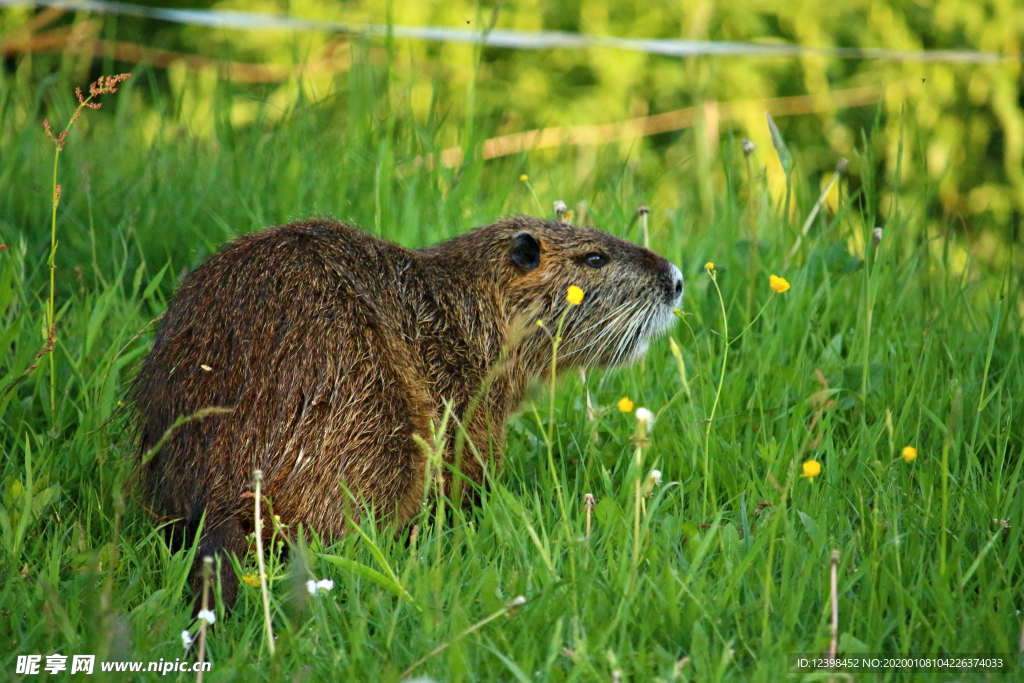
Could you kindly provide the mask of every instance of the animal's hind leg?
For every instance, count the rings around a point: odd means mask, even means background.
[[[227,553],[234,553],[241,558],[247,547],[245,532],[236,515],[208,513],[205,526],[197,552],[190,579],[190,583],[196,598],[194,612],[202,608],[203,569],[204,558],[208,556],[213,558],[213,566],[211,592],[219,585],[224,604],[229,607],[234,603],[238,588],[238,579],[233,569]],[[213,603],[213,592],[210,594],[210,607]]]

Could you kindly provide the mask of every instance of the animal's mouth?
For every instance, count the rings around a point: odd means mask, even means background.
[[[636,361],[646,353],[652,340],[662,336],[672,327],[675,322],[674,310],[676,301],[673,305],[665,304],[656,304],[650,307],[645,315],[637,316],[633,325],[626,331],[609,360],[609,365],[620,365]]]
[[[581,366],[603,365],[616,366],[633,362],[645,354],[651,341],[667,332],[677,320],[673,312],[679,302],[679,297],[674,297],[671,302],[663,300],[643,303],[636,301],[616,309],[597,323],[593,323],[579,330],[569,330],[566,335],[569,339],[582,333],[594,336],[568,351],[566,358]]]
[[[651,341],[667,333],[676,321],[673,311],[678,300],[673,305],[657,305],[643,324],[639,325],[635,334],[635,340],[632,346],[633,350],[628,360],[633,361],[638,359],[644,355],[648,349]]]
[[[678,298],[673,304],[661,306],[657,312],[652,316],[654,319],[650,336],[656,337],[666,333],[673,326],[677,320],[674,312],[678,307],[681,302]]]

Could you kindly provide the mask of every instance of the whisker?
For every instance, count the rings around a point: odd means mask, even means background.
[[[628,306],[635,303],[627,300],[613,308],[604,317],[593,322],[580,330],[572,330],[576,334],[582,334],[602,324],[606,320]]]
[[[569,330],[574,338],[580,336],[585,332],[603,324],[604,328],[598,334],[583,347],[570,351],[566,356],[567,358],[584,352],[588,349],[600,343],[603,339],[616,331],[619,327],[618,320],[630,314],[631,310],[636,306],[636,302],[626,302],[611,310],[607,315],[581,330]]]
[[[626,359],[628,355],[635,351],[643,340],[650,336],[649,332],[650,324],[653,319],[653,307],[646,305],[637,310],[630,322],[631,332],[623,336],[616,348],[613,363],[617,364]]]
[[[632,319],[642,302],[632,302],[631,304],[624,306],[617,310],[613,319],[607,319],[607,326],[585,347],[581,351],[590,351],[586,358],[586,363],[591,363],[603,352],[607,351],[608,347],[606,343],[616,334],[621,334],[623,329],[627,329],[631,326],[625,322]]]

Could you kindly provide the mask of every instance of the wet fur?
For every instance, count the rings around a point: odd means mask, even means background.
[[[170,306],[132,392],[140,424],[140,453],[152,448],[177,419],[213,405],[233,410],[182,425],[144,467],[144,481],[155,510],[190,531],[207,515],[198,557],[226,551],[244,555],[252,528],[251,478],[259,468],[274,511],[287,526],[302,524],[329,539],[343,534],[347,517],[359,516],[344,486],[379,515],[402,523],[419,511],[424,495],[424,456],[412,435],[427,437],[449,401],[473,447],[460,452],[459,470],[478,484],[501,462],[506,417],[517,408],[529,381],[544,374],[550,360],[550,336],[534,324],[540,318],[552,331],[566,308],[565,289],[572,283],[586,290],[585,301],[566,315],[559,369],[631,361],[649,337],[667,327],[676,271],[654,253],[600,232],[520,216],[480,228],[448,242],[415,252],[334,221],[313,220],[265,230],[237,239],[187,277]],[[230,604],[238,587],[235,573],[226,567],[220,573],[224,598]],[[580,258],[596,250],[610,255],[610,263],[599,270],[581,265]]]

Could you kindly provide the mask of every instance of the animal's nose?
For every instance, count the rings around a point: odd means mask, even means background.
[[[667,262],[667,269],[665,281],[665,292],[668,305],[675,305],[681,296],[683,291],[683,279],[681,271],[673,264]]]

